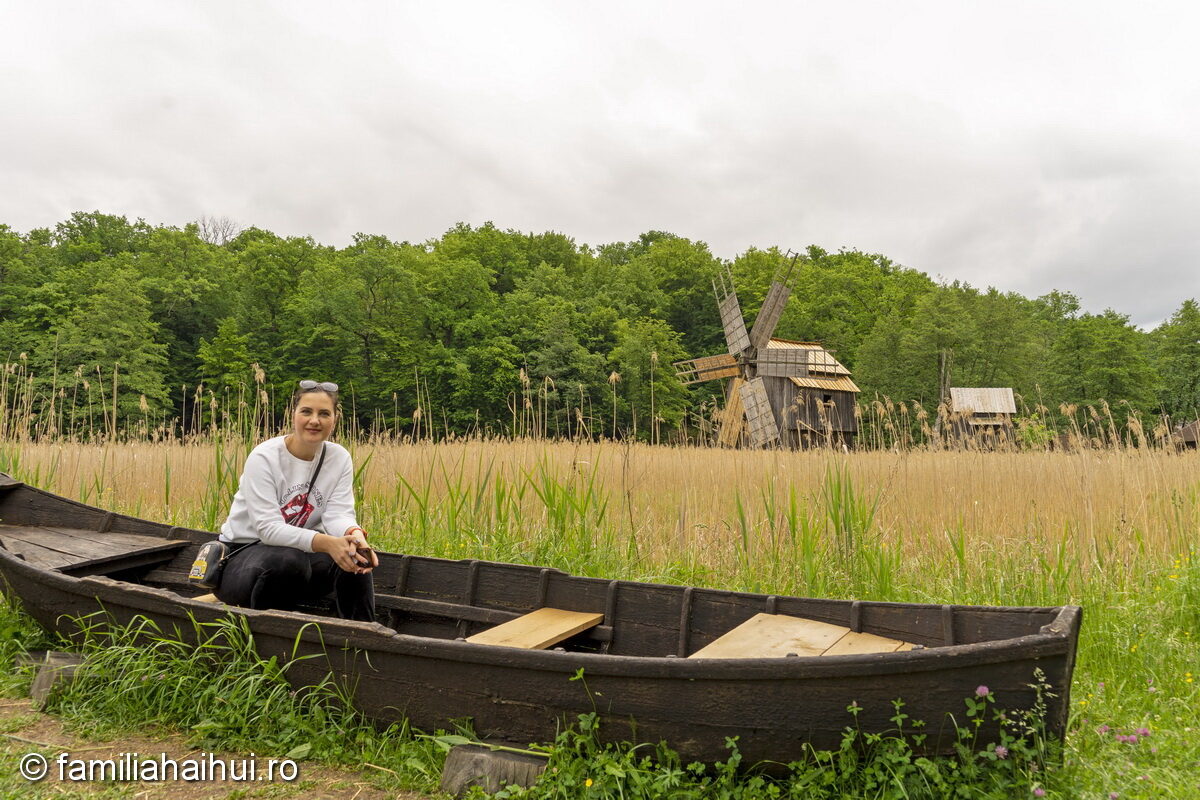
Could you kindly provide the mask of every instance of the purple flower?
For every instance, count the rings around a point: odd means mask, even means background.
[[[975,693],[977,697],[984,697],[988,696],[990,692],[988,687],[985,685],[981,685],[976,688]]]
[[[1157,754],[1158,750],[1157,746],[1152,746],[1149,751],[1153,754]]]
[[[1097,733],[1103,735],[1109,733],[1110,727],[1106,724],[1101,726],[1097,729]]]
[[[1142,727],[1144,728],[1138,728],[1136,732],[1140,736],[1145,737],[1150,735],[1150,729]]]
[[[1099,682],[1098,685],[1098,689],[1102,691],[1105,687],[1105,683],[1103,682]]]
[[[1009,751],[1006,747],[1001,745],[995,747],[994,751],[996,755],[999,759],[1004,759],[1008,757]]]
[[[1109,800],[1116,800],[1120,797],[1119,792],[1113,791],[1108,794]]]
[[[1045,790],[1041,787],[1036,787],[1033,791],[1034,796],[1038,797],[1042,797],[1046,794]]]

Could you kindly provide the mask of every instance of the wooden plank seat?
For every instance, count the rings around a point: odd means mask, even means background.
[[[57,570],[76,577],[166,562],[190,543],[112,531],[102,532],[93,530],[38,526],[0,525],[0,543],[8,550],[19,555],[35,566]]]
[[[786,615],[759,613],[687,657],[700,659],[711,658],[765,658],[769,657],[841,655],[894,652],[913,649],[911,643],[867,633],[853,632],[848,627]]]
[[[604,618],[604,613],[570,611],[551,607],[543,607],[466,638],[466,642],[530,649],[545,649],[574,635],[598,625]]]

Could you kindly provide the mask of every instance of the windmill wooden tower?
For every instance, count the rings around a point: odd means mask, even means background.
[[[729,378],[725,405],[719,421],[718,442],[729,447],[744,442],[753,447],[781,446],[800,447],[818,443],[850,445],[857,430],[856,400],[859,389],[851,380],[849,371],[818,343],[776,339],[772,336],[792,291],[789,282],[799,255],[788,251],[789,258],[779,267],[752,327],[747,330],[728,266],[712,282],[728,350],[725,354],[675,362],[677,376],[686,384]]]

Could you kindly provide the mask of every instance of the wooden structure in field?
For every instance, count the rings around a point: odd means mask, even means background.
[[[950,409],[952,414],[959,419],[968,431],[977,431],[988,430],[995,431],[1011,429],[1013,417],[1017,412],[1012,388],[950,388]]]
[[[943,422],[952,436],[963,441],[970,440],[990,446],[1013,435],[1013,418],[1016,413],[1015,399],[1011,388],[966,388],[956,387],[949,389],[948,418],[939,421],[940,426]]]
[[[1173,434],[1172,438],[1178,449],[1196,449],[1200,443],[1200,420],[1194,420],[1184,424],[1177,425]]]
[[[686,384],[727,378],[726,403],[719,420],[718,443],[729,447],[745,443],[753,447],[782,446],[796,448],[822,444],[850,446],[857,431],[856,405],[859,388],[852,382],[849,370],[818,343],[772,338],[791,291],[788,282],[798,256],[790,253],[792,259],[777,272],[752,328],[748,332],[728,269],[713,283],[728,353],[675,362],[678,377]]]

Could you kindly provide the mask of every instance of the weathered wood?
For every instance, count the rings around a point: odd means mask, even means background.
[[[835,643],[822,653],[823,656],[868,654],[873,653],[891,653],[908,644],[902,641],[865,633],[857,633],[849,631]]]
[[[189,545],[185,542],[168,542],[157,546],[131,551],[124,551],[101,557],[65,565],[59,568],[62,573],[77,577],[99,574],[109,574],[169,562],[183,549]]]
[[[43,650],[33,650],[31,651],[18,653],[14,660],[14,666],[19,668],[34,667],[40,667],[45,661],[47,651]]]
[[[538,650],[544,649],[598,624],[605,616],[601,613],[576,612],[556,608],[544,607],[467,638],[470,643]]]
[[[31,685],[30,696],[36,708],[42,706],[52,693],[73,681],[77,669],[83,662],[83,657],[74,654],[56,651],[46,652],[43,663]]]
[[[210,593],[190,598],[193,600],[206,603],[219,603],[220,601],[215,594]]]
[[[896,652],[906,642],[866,633],[853,632],[849,627],[790,616],[760,613],[691,655],[690,658],[761,658],[765,657],[853,655]]]
[[[519,753],[496,750],[476,745],[459,745],[451,748],[444,765],[440,786],[441,791],[459,797],[465,795],[471,787],[478,786],[490,794],[498,791],[506,785],[529,787],[535,783],[546,769],[548,759]]]
[[[784,657],[790,654],[801,656],[820,656],[849,631],[847,627],[782,615],[760,613],[703,648],[690,655],[692,659],[727,658],[751,658]]]
[[[19,556],[32,564],[49,569],[53,569],[73,562],[78,559],[76,557],[13,537],[0,536],[0,541],[7,551]]]

